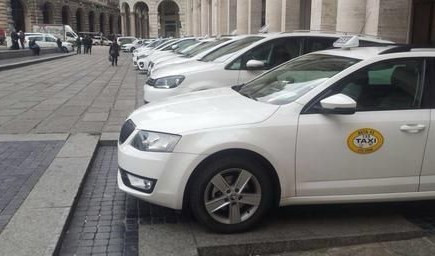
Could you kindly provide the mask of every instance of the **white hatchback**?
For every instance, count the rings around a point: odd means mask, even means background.
[[[118,185],[120,189],[134,196],[152,203],[176,209],[190,208],[197,219],[211,229],[218,232],[238,232],[248,229],[258,222],[271,207],[288,205],[435,199],[435,107],[434,66],[435,51],[390,46],[331,50],[313,53],[295,59],[241,86],[197,92],[178,96],[168,100],[146,105],[133,112],[122,128],[118,146]]]
[[[54,36],[50,34],[42,33],[25,33],[25,46],[28,47],[29,43],[31,40],[35,40],[36,44],[41,48],[58,48],[57,42],[57,38]],[[74,51],[74,47],[71,43],[67,42],[62,42],[62,50],[65,52],[72,52]]]
[[[190,92],[223,87],[228,87],[246,82],[266,71],[300,55],[319,50],[323,50],[332,47],[332,44],[342,35],[336,34],[302,32],[297,33],[264,34],[249,36],[231,43],[212,52],[200,59],[192,62],[170,65],[160,68],[157,70],[153,70],[144,87],[144,102],[150,102],[185,93]],[[367,45],[390,43],[392,42],[379,40],[371,38],[362,38],[361,42]]]

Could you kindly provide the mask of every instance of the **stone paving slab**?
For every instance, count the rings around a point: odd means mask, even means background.
[[[41,176],[49,166],[64,143],[64,141],[59,140],[57,141],[14,141],[0,142],[0,234],[30,192]]]
[[[64,227],[82,183],[92,158],[98,142],[99,137],[85,134],[71,135],[53,161],[0,235],[0,255],[30,255],[34,256],[43,255],[52,255],[56,249]]]
[[[5,70],[17,68],[26,66],[36,64],[43,62],[50,61],[67,57],[75,55],[75,53],[50,53],[52,54],[47,54],[38,56],[22,57],[14,59],[8,59],[0,60],[0,71]]]
[[[121,54],[118,67],[112,67],[107,60],[108,47],[94,47],[93,55],[76,55],[66,58],[15,69],[0,71],[0,130],[0,134],[15,134],[30,133],[35,134],[58,133],[88,133],[99,134],[105,132],[119,132],[123,122],[132,111],[143,104],[143,87],[146,77],[136,71],[132,65],[130,54]]]

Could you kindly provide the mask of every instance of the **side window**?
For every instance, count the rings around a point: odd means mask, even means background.
[[[229,69],[246,69],[246,63],[250,60],[257,60],[261,61],[265,63],[265,69],[269,69],[279,65],[285,62],[301,55],[301,51],[300,38],[283,38],[270,41],[255,48],[246,53],[242,56],[234,61],[229,67]]]
[[[70,37],[74,37],[70,32],[66,32],[66,36]]]
[[[339,82],[335,88],[334,93],[342,93],[351,97],[357,102],[357,111],[395,110],[406,109],[416,109],[422,107],[424,80],[424,69],[425,63],[424,59],[396,59],[381,62],[374,64],[355,72]]]
[[[45,37],[46,41],[49,42],[55,42],[57,41],[53,38],[49,37]]]
[[[305,54],[308,53],[326,49],[332,47],[334,42],[338,39],[336,38],[331,38],[313,37],[309,37],[305,39],[305,43],[304,52]]]

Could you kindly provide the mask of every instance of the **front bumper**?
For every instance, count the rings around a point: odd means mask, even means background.
[[[133,132],[129,139],[121,145],[118,145],[118,163],[121,168],[126,171],[137,176],[156,180],[152,193],[146,193],[133,188],[125,184],[121,176],[121,170],[118,170],[118,187],[123,191],[135,197],[154,204],[176,209],[182,209],[184,192],[189,177],[195,168],[204,157],[201,155],[178,153],[169,153],[145,152],[137,150],[130,145],[130,140],[137,132]]]

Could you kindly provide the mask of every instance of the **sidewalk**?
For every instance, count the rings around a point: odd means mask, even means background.
[[[23,67],[29,65],[35,64],[43,62],[57,59],[72,56],[76,54],[74,53],[49,53],[51,54],[47,54],[36,56],[31,56],[16,58],[8,59],[4,59],[0,60],[0,71],[5,70],[11,69],[19,67]]]

